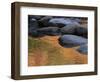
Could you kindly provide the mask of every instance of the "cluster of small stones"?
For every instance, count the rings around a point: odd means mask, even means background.
[[[30,36],[38,38],[36,37],[42,37],[47,35],[52,36],[60,36],[58,40],[59,44],[64,47],[66,48],[70,48],[80,46],[80,47],[76,49],[79,52],[85,54],[87,54],[88,50],[87,49],[87,42],[88,44],[87,40],[88,36],[87,37],[88,31],[86,26],[82,26],[82,21],[87,19],[82,18],[84,19],[72,17],[67,18],[69,17],[58,17],[54,16],[56,17],[50,16],[37,16],[29,15],[28,20],[28,32]]]

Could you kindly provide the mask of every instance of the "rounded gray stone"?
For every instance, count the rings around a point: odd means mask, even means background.
[[[62,35],[59,39],[59,44],[64,47],[69,48],[78,46],[82,45],[87,44],[87,39],[79,36],[73,35]]]

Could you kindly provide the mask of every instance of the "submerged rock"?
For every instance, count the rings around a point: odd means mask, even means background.
[[[82,45],[76,50],[81,53],[86,54],[88,53],[88,46],[86,45]]]
[[[78,46],[82,45],[87,44],[87,39],[79,36],[73,35],[64,35],[60,37],[59,40],[59,44],[64,47],[69,48]]]

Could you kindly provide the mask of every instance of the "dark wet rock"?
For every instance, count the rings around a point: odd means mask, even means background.
[[[29,21],[28,27],[29,33],[30,33],[34,32],[32,31],[38,28],[38,21],[36,19],[33,18],[29,19],[28,23]]]
[[[52,18],[49,22],[49,24],[50,26],[63,27],[69,24],[79,25],[79,23],[75,21],[70,20],[72,19],[66,18]]]
[[[40,27],[45,27],[49,26],[48,21],[53,17],[49,16],[44,16],[46,17],[42,17],[39,21],[39,23]]]
[[[85,44],[87,44],[87,39],[79,36],[73,35],[62,35],[59,39],[59,44],[62,46],[67,48],[79,46]]]
[[[86,45],[82,45],[76,50],[81,53],[86,54],[88,53],[88,46]]]
[[[30,27],[36,27],[37,29],[38,25],[38,21],[36,19],[32,18],[28,20],[29,26]]]
[[[28,27],[31,28],[29,27],[33,28],[37,28],[38,26],[38,21],[36,19],[32,18],[31,17],[28,21]]]
[[[64,34],[74,34],[75,32],[76,27],[77,29],[77,25],[71,24],[69,24],[61,28],[61,33]]]
[[[50,35],[54,35],[52,36],[56,35],[59,35],[60,33],[60,29],[57,27],[45,27],[38,29],[38,32],[41,34]]]
[[[61,28],[61,31],[62,35],[66,34],[70,34],[80,36],[86,38],[88,37],[88,31],[86,27],[82,27],[81,25],[71,24],[69,24]]]
[[[78,27],[77,29],[76,27],[75,34],[76,35],[81,36],[87,38],[88,36],[88,31],[86,27]]]
[[[46,36],[44,34],[40,33],[36,30],[33,30],[29,35],[33,37],[37,37],[35,38]]]

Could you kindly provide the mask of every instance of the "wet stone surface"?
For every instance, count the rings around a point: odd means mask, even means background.
[[[82,45],[87,44],[87,39],[79,36],[73,35],[64,35],[60,37],[59,40],[59,44],[64,47],[71,48],[69,47],[74,47]]]

